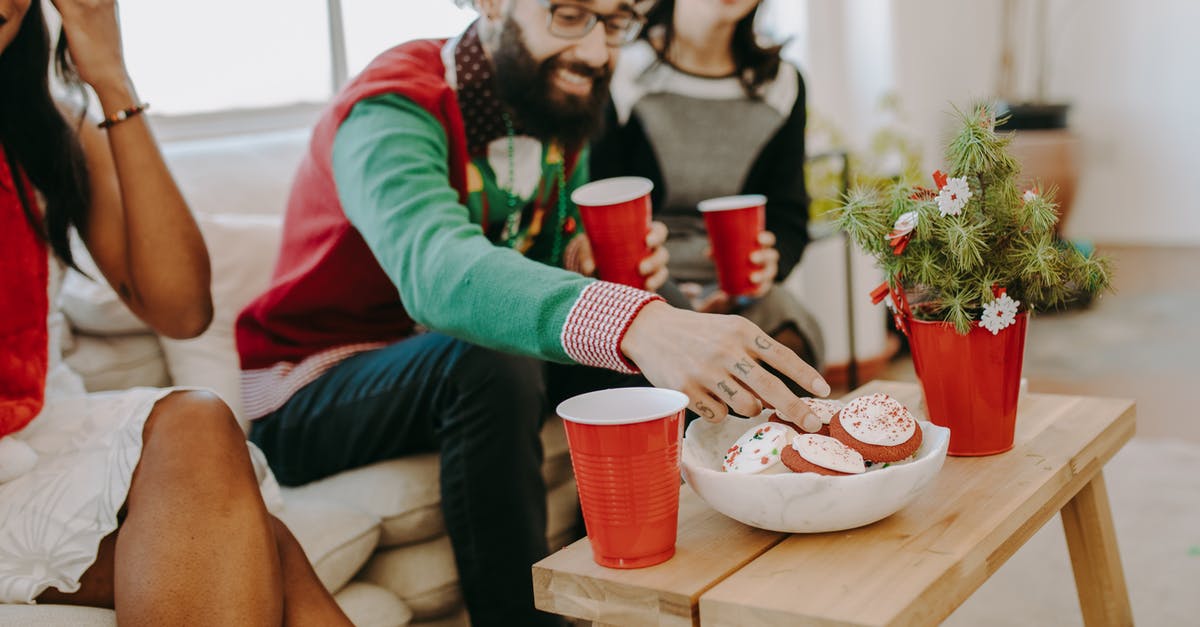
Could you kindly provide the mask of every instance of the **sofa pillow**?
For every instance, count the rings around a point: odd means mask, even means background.
[[[546,529],[548,545],[551,552],[557,551],[579,538],[581,515],[576,484],[573,479],[548,490],[547,495],[547,525]]]
[[[434,452],[379,463],[345,472],[298,487],[285,489],[285,493],[311,498],[338,501],[371,513],[381,520],[382,533],[380,547],[399,546],[423,541],[446,533],[440,507],[439,458]],[[543,476],[550,492],[566,484],[574,486],[564,429],[559,417],[549,417],[541,432],[544,454]],[[571,521],[555,531],[561,531],[575,524]],[[563,512],[563,518],[577,514]]]
[[[463,602],[452,548],[448,537],[444,535],[425,542],[377,552],[370,560],[358,579],[386,588],[393,593],[412,609],[414,619],[420,621],[447,616],[461,607]]]
[[[199,214],[197,220],[209,250],[212,270],[212,289],[214,316],[210,328],[195,339],[183,340],[161,339],[168,367],[175,385],[207,387],[219,394],[234,411],[243,427],[248,426],[242,412],[240,392],[240,371],[233,326],[241,310],[267,288],[280,244],[282,217],[276,215]]]
[[[564,427],[561,419],[557,416],[550,416],[546,420],[540,433],[543,449],[543,460],[542,474],[547,487],[552,488],[573,479],[569,450]]]
[[[389,591],[379,586],[363,582],[351,582],[335,594],[336,601],[355,627],[402,627],[411,623],[412,610]]]
[[[64,357],[65,363],[83,379],[86,389],[90,392],[126,389],[139,386],[162,387],[170,385],[170,379],[162,349],[157,336],[147,333],[142,334],[102,336],[76,334]]]
[[[379,535],[379,519],[360,510],[338,503],[285,496],[285,506],[276,513],[277,517],[287,525],[303,548],[319,578],[326,588],[332,592],[340,589],[357,573],[377,546]]]
[[[115,612],[109,609],[47,604],[30,605],[18,604],[0,604],[0,625],[26,627],[118,627]]]
[[[439,474],[439,458],[435,452],[381,462],[342,473],[298,487],[284,489],[285,498],[299,497],[340,502],[372,514],[380,519],[382,528],[381,546],[391,546],[422,541],[444,533],[444,526],[440,510]]]
[[[443,534],[433,539],[403,546],[383,549],[374,554],[358,579],[387,588],[412,608],[415,619],[421,621],[445,616],[461,606],[462,601],[452,547],[448,537]],[[577,538],[578,512],[577,492],[574,481],[569,481],[547,492],[547,533],[550,550],[556,550]]]
[[[280,214],[284,212],[292,181],[307,148],[311,126],[295,129],[178,140],[163,144],[163,154],[193,212],[200,214]]]

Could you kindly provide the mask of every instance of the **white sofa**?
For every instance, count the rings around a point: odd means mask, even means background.
[[[204,232],[213,263],[213,289],[216,313],[212,327],[201,338],[185,341],[160,340],[128,313],[108,288],[72,273],[64,286],[62,305],[76,333],[67,359],[93,391],[139,385],[192,385],[213,388],[239,412],[237,363],[232,326],[239,309],[266,285],[276,252],[282,211],[292,176],[307,141],[308,131],[297,130],[218,139],[192,140],[164,145],[164,152]],[[440,511],[437,455],[425,454],[353,470],[302,487],[282,489],[284,505],[278,514],[296,534],[323,582],[359,626],[467,625],[454,562]],[[551,418],[543,432],[546,459],[544,473],[549,488],[548,533],[552,550],[572,541],[578,525],[577,494],[560,422]],[[0,625],[115,625],[114,614],[106,610],[57,606],[0,606]]]

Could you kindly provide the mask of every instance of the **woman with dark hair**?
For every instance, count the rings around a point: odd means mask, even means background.
[[[804,177],[805,87],[797,69],[780,58],[780,47],[761,45],[754,26],[761,0],[661,0],[646,13],[647,24],[640,41],[624,48],[612,79],[611,98],[604,129],[592,144],[591,169],[593,179],[625,175],[643,176],[655,182],[652,198],[655,218],[668,224],[669,271],[688,300],[672,303],[706,311],[741,314],[797,352],[807,362],[819,367],[824,349],[817,321],[788,293],[777,285],[799,262],[807,242],[808,199]],[[760,248],[751,259],[762,267],[754,278],[760,289],[751,297],[731,298],[717,290],[715,268],[707,253],[707,233],[697,204],[704,199],[745,194],[766,195],[766,229],[759,237]]]
[[[0,522],[0,603],[60,603],[114,608],[120,625],[210,624],[214,625],[349,624],[313,572],[296,540],[266,509],[245,440],[229,409],[217,397],[202,391],[145,388],[98,394],[86,394],[80,381],[60,360],[63,319],[53,306],[63,266],[74,264],[68,233],[74,228],[101,272],[131,310],[160,333],[177,339],[198,335],[212,317],[209,260],[201,235],[159,152],[125,68],[114,0],[53,0],[63,20],[55,65],[62,79],[81,88],[84,82],[96,93],[105,119],[97,125],[58,105],[49,89],[50,41],[41,0],[0,0]]]

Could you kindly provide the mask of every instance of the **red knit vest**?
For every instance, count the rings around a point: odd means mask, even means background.
[[[20,430],[36,417],[43,407],[48,363],[48,252],[46,243],[29,222],[19,196],[17,181],[19,176],[25,191],[30,192],[33,186],[22,173],[10,171],[4,151],[0,148],[0,438]],[[31,206],[36,206],[31,192],[25,197]]]
[[[399,298],[398,291],[383,271],[358,231],[350,224],[338,199],[332,168],[332,147],[336,131],[358,101],[389,93],[403,95],[432,114],[447,131],[450,182],[465,203],[467,150],[463,122],[455,90],[446,82],[441,53],[445,40],[422,40],[403,44],[384,52],[338,94],[319,119],[292,187],[286,213],[281,251],[268,290],[244,308],[237,322],[236,335],[243,370],[266,368],[280,362],[298,363],[310,355],[335,347],[358,343],[395,341],[411,335],[414,325]]]

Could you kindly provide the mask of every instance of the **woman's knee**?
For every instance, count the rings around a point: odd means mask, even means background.
[[[229,488],[235,485],[244,485],[248,488],[255,484],[253,471],[247,451],[245,437],[228,406],[215,394],[199,391],[174,392],[158,402],[144,427],[142,457],[137,474],[149,473],[161,477]]]
[[[169,394],[156,404],[144,427],[144,441],[146,445],[155,444],[178,446],[194,450],[198,448],[240,446],[244,448],[245,437],[230,408],[215,394],[205,391],[180,391]]]

